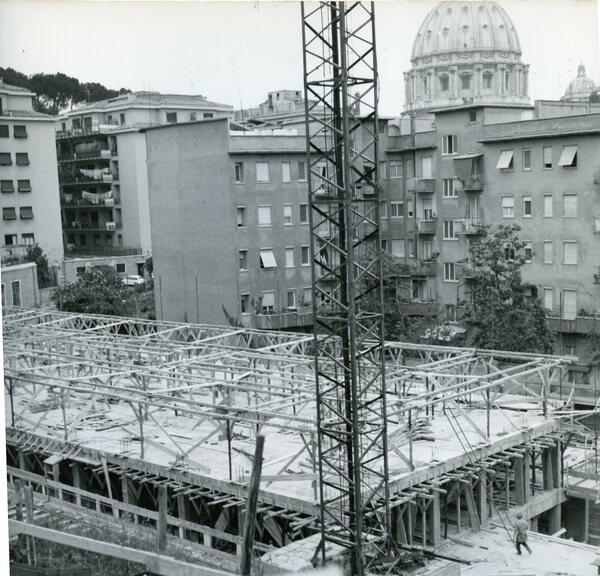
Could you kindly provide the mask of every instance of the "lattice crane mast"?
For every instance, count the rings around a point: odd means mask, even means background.
[[[327,541],[351,549],[352,573],[361,576],[371,561],[387,551],[389,539],[389,507],[384,365],[381,251],[379,230],[378,127],[377,101],[378,87],[373,3],[347,2],[302,3],[304,79],[311,237],[315,359],[317,379],[317,405],[321,524],[320,554],[325,563]]]

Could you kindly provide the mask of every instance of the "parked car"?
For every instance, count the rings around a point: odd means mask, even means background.
[[[136,286],[145,284],[145,279],[142,277],[138,275],[130,275],[123,279],[123,283],[128,286]]]

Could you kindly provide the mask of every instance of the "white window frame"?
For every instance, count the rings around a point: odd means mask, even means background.
[[[11,283],[11,298],[12,306],[15,306],[22,307],[23,305],[21,286],[21,280],[19,279],[17,280],[12,280]],[[14,294],[14,286],[17,285],[18,287],[18,297],[19,303],[15,303]]]
[[[379,211],[380,219],[387,219],[388,217],[388,205],[387,201],[383,200],[384,201],[380,201],[379,207]]]
[[[240,296],[240,313],[243,315],[248,315],[251,313],[250,310],[250,294],[248,293],[241,293]],[[246,311],[244,311],[244,306],[246,309]],[[245,302],[245,307],[244,305]]]
[[[289,289],[287,290],[286,299],[286,304],[287,309],[294,310],[297,308],[296,294],[296,290],[294,289]],[[290,294],[292,297],[292,302],[290,305]]]
[[[497,169],[503,171],[510,171],[514,170],[514,149],[505,149],[507,150],[502,150],[496,166]]]
[[[295,264],[295,251],[293,246],[289,247],[285,247],[285,266],[287,269],[294,268]]]
[[[394,256],[401,258],[406,257],[405,239],[391,239],[391,249],[390,253]]]
[[[523,148],[522,151],[522,171],[531,171],[532,167],[531,161],[532,157],[532,152],[531,148]],[[526,156],[526,153],[528,153],[529,160],[528,165],[525,160]]]
[[[309,214],[308,209],[309,211],[309,205],[305,203],[301,203],[299,206],[299,212],[300,224],[308,224],[309,222]],[[306,218],[302,220],[303,207],[304,207]]]
[[[242,162],[235,162],[234,165],[234,173],[235,183],[238,184],[243,184],[244,182],[244,163]]]
[[[443,198],[450,198],[454,199],[458,197],[457,189],[455,185],[455,178],[442,178],[443,192]]]
[[[246,249],[241,249],[239,250],[238,251],[238,270],[242,272],[245,272],[249,270],[248,265],[248,250]],[[244,264],[242,264],[242,255],[243,257]]]
[[[514,196],[502,196],[501,199],[502,214],[502,218],[514,218]],[[510,204],[508,203],[509,199],[511,202]]]
[[[562,289],[562,313],[561,315],[563,319],[568,320],[572,320],[576,319],[577,315],[578,306],[577,305],[578,295],[577,290],[569,289]],[[573,308],[575,313],[567,315],[566,310],[566,297],[567,293],[570,294],[574,294],[575,300],[575,304]]]
[[[552,287],[543,287],[543,306],[545,310],[550,310],[550,311],[554,310],[554,291]],[[548,307],[548,300],[550,300],[550,304]]]
[[[408,198],[406,204],[406,214],[407,218],[413,218],[414,216],[414,201],[412,198]]]
[[[306,182],[307,180],[306,165],[306,161],[302,160],[301,160],[299,161],[298,162],[298,181],[302,182]]]
[[[291,166],[290,162],[282,162],[282,182],[285,183],[291,183]]]
[[[457,155],[457,135],[446,135],[442,137],[442,155]]]
[[[404,216],[404,200],[399,200],[397,201],[390,201],[390,218],[394,219],[403,218]],[[402,207],[401,212],[399,209],[400,205]]]
[[[453,220],[443,220],[443,240],[448,240],[453,241],[458,240],[457,227],[457,221]]]
[[[531,195],[524,195],[522,199],[523,203],[523,218],[532,218],[532,199]],[[527,213],[527,208],[526,210],[527,204],[529,207],[529,213]]]
[[[552,146],[544,146],[543,148],[542,163],[543,169],[549,170],[553,168],[553,155]]]
[[[270,205],[257,206],[257,219],[259,227],[268,227],[272,226],[272,210]],[[268,212],[268,219],[263,218]],[[263,215],[262,222],[261,221],[261,214]]]
[[[289,226],[293,225],[293,209],[292,204],[284,204],[283,207],[283,222],[285,226]]]
[[[277,264],[273,248],[262,248],[259,250],[261,269],[273,269],[277,268]]]
[[[543,263],[546,264],[553,264],[553,242],[548,240],[544,240],[543,244],[544,252],[544,258]]]
[[[524,245],[524,254],[525,262],[530,264],[533,260],[532,240],[525,240],[523,241]],[[528,251],[529,253],[529,258],[528,255]]]
[[[456,275],[456,266],[454,262],[444,262],[444,282],[454,283],[458,282]],[[452,274],[449,273],[451,270]]]
[[[563,256],[562,261],[563,265],[578,265],[578,248],[577,241],[568,240],[563,242]]]
[[[242,229],[247,227],[247,206],[237,206],[236,209],[237,229],[243,228]]]
[[[578,206],[578,201],[577,194],[563,194],[563,218],[577,218]],[[568,198],[574,199],[574,212],[572,215],[570,209],[566,210],[565,200]],[[569,212],[569,214],[566,213]]]
[[[275,291],[263,291],[261,295],[261,311],[265,312],[274,311],[275,307]]]
[[[388,179],[387,172],[387,161],[383,160],[382,160],[380,161],[379,162],[379,179],[382,180],[386,180]]]
[[[394,160],[389,162],[389,175],[390,179],[403,179],[403,161]]]
[[[543,195],[543,217],[546,218],[552,218],[553,216],[553,196],[551,195]]]
[[[433,169],[433,158],[430,156],[422,156],[421,159],[421,179],[432,179]]]
[[[301,266],[310,266],[310,246],[301,246]],[[306,254],[306,258],[304,257]]]
[[[269,162],[258,162],[258,160],[255,164],[256,176],[256,183],[270,183],[270,177]]]
[[[573,168],[577,167],[577,155],[578,157],[577,145],[564,145],[558,165],[564,168]]]
[[[312,301],[312,287],[308,286],[309,287],[305,286],[304,288],[303,286],[303,291],[302,295],[303,299],[305,305],[311,305]]]

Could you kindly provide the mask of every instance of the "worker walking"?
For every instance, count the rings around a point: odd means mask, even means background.
[[[515,540],[517,552],[518,555],[521,555],[521,545],[531,554],[532,552],[530,548],[527,543],[528,522],[523,519],[522,513],[519,512],[517,515],[517,519],[514,525],[515,533]]]

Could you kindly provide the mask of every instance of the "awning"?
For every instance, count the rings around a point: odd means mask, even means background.
[[[263,268],[276,268],[277,266],[274,254],[272,248],[267,250],[260,250],[261,264]]]
[[[503,150],[496,167],[498,169],[506,169],[510,168],[513,158],[513,150]]]
[[[564,146],[558,165],[561,166],[572,166],[576,165],[577,146]]]
[[[483,153],[468,153],[470,154],[466,154],[458,155],[453,157],[454,160],[462,160],[476,158],[483,156]]]

